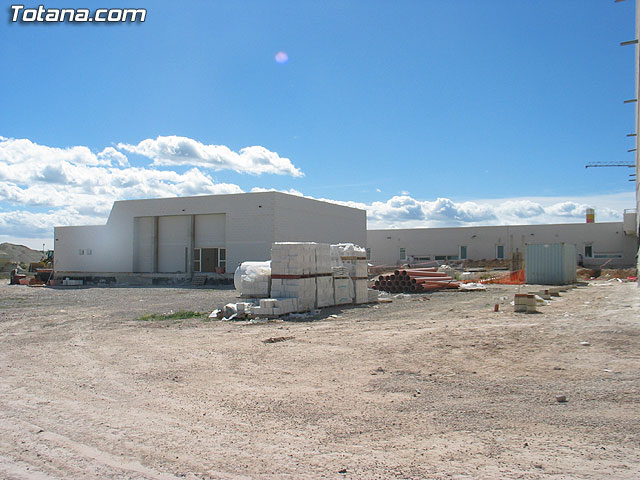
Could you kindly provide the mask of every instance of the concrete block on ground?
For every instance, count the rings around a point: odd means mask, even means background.
[[[534,294],[515,294],[514,299],[514,311],[520,313],[533,313],[537,312],[536,307],[536,299]]]

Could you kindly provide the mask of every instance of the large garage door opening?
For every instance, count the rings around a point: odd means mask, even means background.
[[[226,265],[226,249],[222,248],[196,248],[194,251],[194,272],[215,273],[225,273]]]

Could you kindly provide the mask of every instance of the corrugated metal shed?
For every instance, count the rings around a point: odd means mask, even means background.
[[[553,244],[526,244],[525,271],[525,281],[529,284],[560,285],[572,283],[576,282],[576,271],[577,259],[576,246],[572,244],[560,243]]]

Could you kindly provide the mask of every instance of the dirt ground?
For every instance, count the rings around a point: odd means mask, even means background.
[[[235,291],[185,288],[118,288],[58,289],[0,285],[0,479],[41,479],[420,478],[537,478],[640,479],[640,292],[635,284],[611,280],[568,291],[535,314],[515,314],[509,303],[520,287],[491,285],[487,292],[447,292],[396,298],[390,304],[326,310],[313,322],[236,323],[198,319],[149,321],[135,320],[143,314],[182,310],[209,311],[235,298]],[[264,343],[273,337],[285,337],[284,341]],[[566,395],[567,403],[556,402],[557,395]]]

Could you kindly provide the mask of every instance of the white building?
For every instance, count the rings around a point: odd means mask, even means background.
[[[371,263],[378,265],[399,265],[410,260],[416,262],[434,260],[477,260],[510,259],[515,251],[525,253],[525,244],[546,243],[566,243],[575,244],[585,266],[601,266],[606,263],[606,267],[634,266],[637,249],[637,240],[635,223],[629,217],[626,225],[622,222],[537,225],[466,227],[369,230],[367,234],[367,250]]]
[[[114,203],[106,225],[58,227],[54,229],[55,243],[55,278],[107,277],[126,282],[150,283],[154,279],[165,278],[173,281],[187,279],[198,273],[216,273],[233,272],[238,264],[244,261],[269,259],[271,243],[279,241],[310,241],[326,243],[352,242],[361,245],[366,244],[366,211],[277,192],[235,194],[120,201]]]

